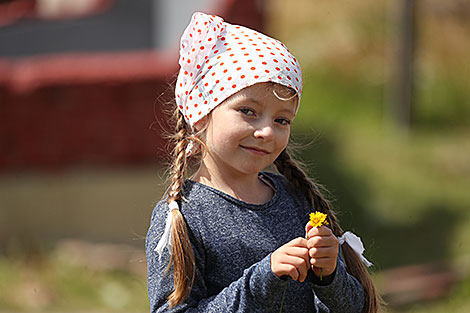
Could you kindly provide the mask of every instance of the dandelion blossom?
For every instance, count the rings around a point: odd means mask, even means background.
[[[326,220],[327,216],[328,215],[317,211],[316,212],[310,213],[310,225],[314,227],[320,227],[323,225],[328,225],[328,221]],[[323,276],[322,272],[323,272],[321,267],[320,270],[320,280],[322,280]]]
[[[328,215],[317,211],[316,212],[310,213],[310,225],[314,227],[319,227],[323,225],[328,225],[328,221],[326,220],[327,216]]]

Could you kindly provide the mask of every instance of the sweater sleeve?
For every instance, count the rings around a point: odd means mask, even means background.
[[[324,312],[351,313],[361,313],[363,309],[365,301],[365,295],[363,287],[356,278],[348,273],[344,263],[339,255],[337,265],[332,281],[326,285],[322,285],[315,283],[314,274],[310,271],[310,276],[309,283],[317,298],[322,303],[317,303],[321,312],[323,307],[330,309]]]
[[[162,312],[263,312],[272,310],[277,304],[277,298],[273,300],[273,295],[281,295],[284,287],[287,282],[279,278],[271,271],[270,264],[271,253],[244,271],[241,277],[223,289],[218,294],[212,295],[208,294],[203,275],[205,266],[204,253],[192,243],[196,262],[195,279],[189,297],[182,303],[170,309],[167,299],[173,288],[173,271],[171,267],[167,270],[170,258],[169,253],[166,249],[160,257],[155,249],[162,232],[158,223],[154,223],[154,216],[147,235],[146,250],[148,270],[148,289],[151,313]]]

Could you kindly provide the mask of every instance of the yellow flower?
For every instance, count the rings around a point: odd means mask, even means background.
[[[327,225],[329,224],[327,220],[326,221],[327,216],[328,215],[317,211],[316,212],[310,213],[310,225],[314,227],[320,227],[323,225]],[[322,279],[322,268],[320,268],[320,282]],[[309,238],[306,235],[307,239]]]
[[[310,213],[310,225],[314,227],[319,227],[323,225],[328,225],[328,223],[326,219],[328,215],[317,211],[316,212]]]

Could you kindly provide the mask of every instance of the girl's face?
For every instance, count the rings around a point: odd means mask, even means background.
[[[232,96],[214,109],[207,119],[203,119],[201,124],[207,123],[204,135],[207,150],[201,163],[213,174],[215,170],[220,175],[229,175],[234,178],[239,176],[256,174],[271,164],[285,148],[289,139],[291,123],[295,115],[298,98],[294,97],[286,101],[286,88],[277,84],[261,83],[246,88]]]

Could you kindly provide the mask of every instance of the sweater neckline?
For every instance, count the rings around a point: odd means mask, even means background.
[[[279,200],[280,194],[280,190],[279,185],[277,180],[273,178],[273,173],[265,172],[259,172],[258,176],[262,182],[266,184],[266,180],[270,182],[274,188],[274,194],[272,198],[266,202],[261,204],[255,204],[244,201],[236,198],[220,190],[210,186],[197,182],[193,180],[187,179],[186,183],[190,184],[192,190],[194,187],[207,190],[218,195],[231,202],[249,209],[254,210],[260,210],[265,209],[271,206]]]

